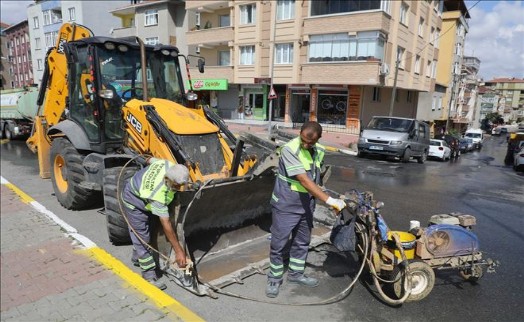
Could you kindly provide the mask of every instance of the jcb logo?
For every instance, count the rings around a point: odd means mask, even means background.
[[[126,119],[128,123],[130,123],[133,128],[140,134],[142,133],[142,124],[137,120],[135,116],[134,116],[130,113],[129,112]]]

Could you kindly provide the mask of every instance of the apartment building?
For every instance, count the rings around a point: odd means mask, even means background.
[[[464,86],[461,75],[464,52],[464,45],[469,26],[467,20],[470,19],[470,15],[463,0],[443,0],[442,27],[439,42],[439,55],[437,67],[437,73],[436,84],[446,88],[446,92],[441,101],[437,103],[437,109],[440,113],[434,120],[436,131],[446,131],[454,128],[458,129],[462,128],[465,121],[462,117],[462,112],[459,108],[463,106],[464,101],[459,97],[460,91]]]
[[[1,22],[0,23],[0,82],[0,89],[7,89],[12,88],[13,84],[12,83],[10,71],[11,67],[11,64],[9,60],[9,50],[7,37],[4,31],[7,28],[11,25]]]
[[[498,107],[498,103],[500,98],[498,92],[495,90],[482,84],[478,88],[478,94],[477,107],[479,111],[479,119],[481,123],[486,118],[488,114],[493,113],[498,113],[503,116],[503,110],[499,112]]]
[[[480,128],[480,119],[479,121],[480,111],[477,107],[478,89],[480,80],[478,74],[480,67],[480,60],[476,57],[464,56],[462,60],[462,65],[459,86],[460,87],[457,102],[457,109],[453,119],[454,127],[461,133],[468,128]]]
[[[3,30],[6,38],[7,46],[7,58],[10,64],[9,68],[10,82],[10,88],[17,88],[25,86],[32,85],[34,82],[31,57],[32,57],[30,49],[28,20],[23,20],[23,21],[8,27]]]
[[[496,107],[497,112],[503,117],[506,123],[519,123],[524,121],[524,79],[515,78],[513,77],[509,78],[496,78],[485,82],[485,86],[489,88],[498,95],[498,101]]]
[[[43,74],[46,54],[49,48],[55,46],[59,29],[64,22],[78,23],[84,25],[92,30],[95,35],[100,36],[110,36],[111,29],[118,24],[119,20],[108,12],[112,9],[128,5],[130,1],[83,1],[37,0],[27,8],[27,14],[29,25],[30,44],[32,61],[32,73],[34,76],[35,83],[40,84]]]
[[[436,77],[436,66],[439,55],[437,35],[442,28],[442,1],[406,1],[372,0],[340,1],[335,0],[315,1],[280,0],[276,1],[186,1],[186,7],[190,30],[186,33],[189,51],[206,57],[206,74],[193,81],[200,87],[204,100],[215,101],[219,113],[226,117],[236,118],[239,99],[245,106],[249,118],[268,121],[271,84],[276,95],[272,105],[271,120],[299,123],[314,119],[321,123],[359,131],[359,121],[366,123],[374,115],[416,116],[419,93],[433,91]],[[395,98],[391,104],[394,85],[397,89]]]

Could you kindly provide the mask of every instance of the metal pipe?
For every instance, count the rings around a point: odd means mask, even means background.
[[[272,88],[273,90],[273,74],[274,70],[275,50],[276,27],[278,5],[276,1],[271,3],[276,4],[275,8],[274,19],[273,31],[272,40],[270,40],[270,45],[272,52],[270,56],[270,80],[271,78],[270,85],[270,92]],[[271,135],[272,122],[273,102],[274,99],[271,99],[269,103],[268,126],[268,134]]]
[[[140,46],[141,64],[142,72],[141,70],[142,76],[143,101],[149,102],[148,92],[147,81],[147,73],[146,56],[145,45],[143,41],[138,37],[136,37],[136,39]]]

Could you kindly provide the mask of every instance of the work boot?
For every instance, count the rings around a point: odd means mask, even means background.
[[[279,289],[281,284],[280,282],[276,282],[268,281],[266,288],[266,296],[270,298],[275,298],[277,297],[279,293]]]
[[[287,277],[288,282],[294,284],[298,284],[309,287],[315,287],[319,285],[319,283],[318,279],[312,277],[308,277],[304,275],[301,275],[297,277],[289,276]]]
[[[131,258],[133,259],[131,259],[132,264],[136,267],[139,267],[140,266],[139,263],[138,259]]]
[[[165,284],[157,279],[158,278],[148,279],[147,281],[161,290],[165,290],[167,288],[166,284]]]

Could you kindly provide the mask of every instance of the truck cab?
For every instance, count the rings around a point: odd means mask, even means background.
[[[470,138],[472,139],[474,144],[474,148],[479,150],[482,148],[483,140],[483,131],[480,129],[470,129],[466,131],[464,135],[465,138]]]

